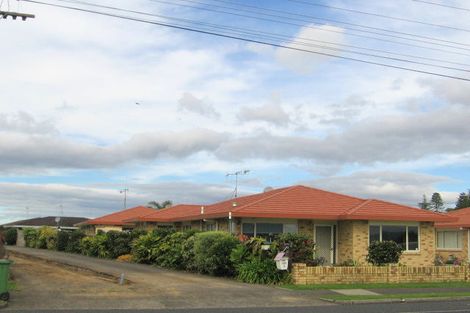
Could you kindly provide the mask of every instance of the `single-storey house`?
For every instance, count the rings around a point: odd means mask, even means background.
[[[131,208],[127,209],[106,215],[93,219],[88,220],[84,222],[75,225],[83,229],[90,234],[94,234],[100,231],[108,232],[109,231],[121,231],[131,229],[135,226],[133,225],[135,224],[126,222],[126,220],[131,219],[137,218],[151,214],[157,210],[142,206],[138,206]]]
[[[142,228],[173,227],[180,229],[217,230],[246,235],[264,237],[268,242],[278,233],[305,233],[316,242],[316,256],[325,258],[328,264],[337,264],[348,261],[354,261],[360,264],[366,263],[368,244],[373,241],[393,240],[403,246],[404,252],[400,262],[404,264],[418,266],[433,265],[436,251],[436,237],[434,224],[440,222],[453,222],[457,218],[416,208],[374,199],[363,199],[304,186],[293,186],[267,191],[263,193],[240,197],[208,205],[178,205],[156,211],[151,214],[129,219],[126,221]]]
[[[46,217],[43,217],[21,220],[1,225],[4,228],[16,228],[18,232],[18,237],[17,246],[24,246],[24,242],[23,229],[28,228],[40,228],[45,226],[55,228],[59,228],[62,230],[74,230],[79,228],[75,224],[86,222],[89,218],[79,217],[63,217],[50,216]]]
[[[447,213],[458,220],[451,222],[444,222],[436,223],[436,254],[442,257],[444,261],[448,260],[452,256],[453,256],[461,260],[470,260],[470,251],[469,247],[470,243],[470,208],[462,208],[464,209],[452,210]]]

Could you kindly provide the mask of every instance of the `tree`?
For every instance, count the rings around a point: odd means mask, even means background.
[[[440,193],[436,192],[432,194],[431,200],[431,204],[430,202],[431,209],[437,212],[442,211],[444,207],[444,204],[441,196]]]
[[[173,206],[172,205],[172,201],[168,200],[165,201],[160,203],[156,201],[152,201],[148,202],[147,207],[157,209],[162,209]]]
[[[459,209],[466,208],[470,207],[470,191],[469,189],[468,194],[464,192],[463,192],[459,194],[456,204],[455,209]]]
[[[430,210],[431,202],[430,204],[427,200],[427,198],[425,194],[423,194],[423,198],[422,202],[419,202],[418,205],[421,209],[428,210]]]

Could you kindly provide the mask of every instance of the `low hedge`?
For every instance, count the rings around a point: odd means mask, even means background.
[[[5,241],[7,245],[16,245],[18,233],[16,228],[10,228],[6,230],[5,235]]]

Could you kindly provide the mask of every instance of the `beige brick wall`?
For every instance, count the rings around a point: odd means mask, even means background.
[[[369,221],[352,221],[353,233],[353,240],[352,244],[353,246],[353,259],[360,264],[367,264],[366,257],[368,253],[369,228]]]
[[[404,252],[400,260],[400,264],[411,266],[429,266],[434,265],[435,253],[436,249],[435,234],[435,229],[432,223],[426,222],[422,222],[420,225],[420,252]]]
[[[338,263],[344,262],[348,260],[354,260],[353,249],[353,240],[351,240],[353,237],[353,221],[339,221],[337,230],[338,234],[338,245],[337,249],[338,257]]]
[[[314,236],[314,221],[312,220],[298,220],[298,230],[300,234],[304,234],[306,235],[313,240]]]
[[[454,255],[455,256],[461,260],[466,260],[468,263],[468,233],[469,229],[467,229],[459,231],[462,233],[462,249],[448,250],[450,249],[440,249],[436,248],[436,256],[437,255],[441,256],[446,260],[448,259],[450,255]],[[436,238],[436,246],[437,248],[437,237]],[[437,232],[436,231],[436,236],[437,236]]]

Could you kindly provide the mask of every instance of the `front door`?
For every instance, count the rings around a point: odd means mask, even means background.
[[[315,254],[317,258],[322,257],[326,260],[325,265],[330,265],[334,263],[334,226],[330,225],[315,225],[315,241],[316,245],[315,246],[316,252]]]

